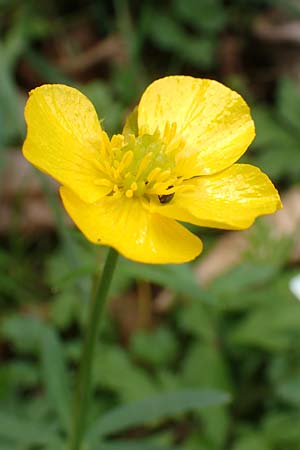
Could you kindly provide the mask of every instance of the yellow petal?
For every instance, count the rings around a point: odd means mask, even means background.
[[[140,201],[124,198],[117,200],[109,196],[102,198],[99,202],[92,204],[85,203],[68,188],[62,187],[60,191],[65,208],[75,223],[87,238],[94,243],[112,246],[127,258],[144,263],[182,263],[193,259],[200,254],[202,247],[201,241],[195,236],[175,221],[155,214],[151,214],[141,206]]]
[[[41,170],[49,174],[61,183],[70,187],[84,200],[90,202],[94,201],[107,193],[108,188],[95,185],[95,179],[101,178],[97,165],[104,153],[104,136],[94,108],[90,101],[76,89],[62,85],[44,85],[31,91],[25,110],[25,117],[28,127],[27,135],[23,148],[23,152],[26,159]]]
[[[240,95],[216,81],[204,79],[198,79],[187,76],[170,76],[153,82],[146,90],[141,99],[138,109],[138,124],[140,134],[148,133],[153,134],[157,129],[162,137],[170,146],[172,142],[168,142],[169,136],[165,131],[166,127],[170,128],[171,123],[176,123],[176,139],[182,139],[180,156],[178,160],[178,173],[186,177],[211,174],[223,170],[231,165],[240,158],[254,138],[255,131],[249,108]]]
[[[168,217],[202,226],[229,229],[244,229],[251,226],[256,217],[267,214],[271,214],[282,207],[279,195],[269,178],[255,166],[240,164],[236,164],[228,169],[215,175],[198,177],[188,182],[193,184],[191,191],[175,193],[173,200],[169,203],[165,205],[159,205],[153,206],[153,210]]]

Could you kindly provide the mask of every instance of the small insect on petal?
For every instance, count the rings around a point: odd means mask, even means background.
[[[170,202],[173,198],[175,194],[174,191],[173,193],[162,195],[158,195],[159,200],[161,204],[166,204]],[[170,189],[174,187],[173,185],[172,185],[167,188]]]
[[[163,195],[158,195],[159,200],[161,204],[165,204],[170,202],[173,198],[175,193],[171,193],[173,194]]]

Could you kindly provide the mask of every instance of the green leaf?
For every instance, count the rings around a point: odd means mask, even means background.
[[[290,412],[278,412],[275,411],[265,416],[263,423],[263,428],[264,434],[271,446],[272,450],[276,448],[281,449],[298,449],[300,446],[300,427],[294,425],[299,423],[300,417],[299,410],[297,411],[290,410]],[[281,408],[282,411],[285,409]]]
[[[9,26],[6,34],[0,43],[0,58],[1,62],[0,81],[0,117],[1,123],[0,142],[9,143],[17,138],[22,139],[25,134],[25,122],[23,118],[23,113],[24,101],[20,93],[15,80],[14,66],[28,43],[29,38],[25,24],[24,16],[20,20],[17,16],[17,20]]]
[[[274,114],[270,108],[265,105],[258,104],[260,105],[254,105],[251,109],[252,116],[256,126],[256,137],[253,144],[255,148],[264,147],[270,145],[274,145],[279,139],[282,143],[287,137],[288,133],[283,127],[278,118],[274,117]]]
[[[40,75],[45,82],[52,83],[62,83],[72,85],[74,86],[75,84],[74,80],[69,76],[64,73],[58,66],[54,64],[47,58],[43,54],[43,53],[31,47],[26,50],[25,55],[26,60],[34,67],[36,72]]]
[[[180,328],[186,333],[196,336],[200,337],[208,341],[214,341],[216,337],[216,324],[214,323],[213,312],[208,309],[209,305],[203,303],[203,302],[194,300],[185,305],[183,309],[178,312],[177,318],[177,322]]]
[[[300,125],[299,121],[300,111],[300,91],[298,86],[293,81],[286,78],[282,78],[279,83],[277,102],[278,111],[281,117],[286,123],[288,125],[292,127],[295,132],[300,132]]]
[[[195,387],[220,389],[228,391],[232,389],[228,368],[226,366],[226,361],[220,350],[215,344],[215,342],[205,342],[199,341],[190,347],[183,362],[183,367],[182,378],[185,385]],[[228,429],[230,420],[228,409],[225,405],[213,407],[207,410],[201,411],[201,419],[204,426],[202,432],[203,436],[208,438],[209,441],[215,444],[216,448],[222,448],[227,438]],[[214,433],[217,428],[219,433]]]
[[[233,450],[272,450],[272,449],[268,444],[265,439],[264,436],[262,436],[257,433],[248,433],[250,434],[242,437],[243,438],[238,439],[237,443],[233,446]]]
[[[1,366],[0,371],[0,396],[5,393],[5,390],[16,387],[21,388],[32,389],[37,383],[39,379],[38,372],[35,363],[27,361],[23,361],[20,359],[14,359],[11,361],[7,362]]]
[[[169,328],[163,327],[158,327],[151,331],[140,330],[133,334],[130,344],[131,350],[135,356],[139,358],[140,360],[151,364],[155,366],[164,366],[170,364],[176,355],[177,347],[177,341],[175,337],[172,333]]]
[[[139,264],[131,261],[121,260],[119,265],[119,269],[134,278],[146,281],[150,281],[167,288],[178,294],[184,295],[189,298],[198,300],[201,299],[209,301],[213,301],[213,295],[202,289],[199,285],[193,272],[193,266],[190,264],[166,265],[144,264]]]
[[[219,405],[227,403],[230,399],[229,395],[223,391],[213,390],[186,390],[159,394],[150,398],[116,408],[100,418],[90,429],[89,434],[90,436],[111,434],[129,428],[144,425],[152,425],[162,420],[182,414],[192,410],[196,411],[211,406]]]
[[[13,348],[20,352],[24,353],[31,352],[37,352],[40,339],[40,336],[43,335],[45,325],[41,321],[34,317],[18,315],[14,315],[6,318],[2,321],[1,332],[1,336],[8,340],[12,344]]]
[[[219,277],[212,283],[211,288],[220,295],[224,296],[225,295],[229,296],[241,292],[246,291],[252,287],[259,285],[268,281],[274,277],[278,270],[277,268],[272,265],[267,265],[264,263],[246,261],[235,267]]]
[[[1,70],[0,73],[0,110],[1,128],[0,135],[1,141],[6,144],[16,140],[17,139],[23,139],[25,132],[25,122],[23,118],[24,101],[19,92],[9,72],[6,68],[3,62],[3,55],[0,47]]]
[[[83,305],[78,305],[78,303],[75,292],[75,289],[70,289],[66,288],[62,290],[55,295],[53,295],[51,306],[51,318],[54,323],[57,327],[62,329],[68,327],[73,323],[71,322],[76,320],[79,315],[79,309],[83,309]]]
[[[187,33],[182,25],[177,21],[173,19],[168,15],[154,12],[152,20],[148,31],[155,44],[162,49],[176,54],[176,58],[188,62],[197,66],[210,67],[214,61],[216,45],[216,41],[213,36],[196,36],[190,33]],[[163,34],[161,30],[164,30]]]
[[[111,345],[106,347],[102,345],[95,355],[94,370],[94,375],[93,377],[97,386],[104,387],[115,392],[123,402],[135,401],[150,395],[153,395],[156,391],[156,386],[150,374],[146,372],[146,370],[133,364],[128,355],[122,348]]]
[[[199,341],[190,346],[183,362],[182,379],[186,386],[199,387],[223,389],[227,390],[231,389],[231,384],[229,374],[223,355],[215,344],[215,342],[210,343]]]
[[[256,105],[252,110],[253,117],[256,125],[256,138],[253,144],[253,148],[257,151],[253,154],[249,153],[251,156],[250,162],[256,164],[273,179],[278,179],[284,176],[292,177],[292,179],[298,180],[300,172],[300,163],[299,138],[297,129],[291,127],[287,121],[286,114],[290,114],[290,110],[286,110],[286,105],[284,102],[280,107],[279,116],[273,112],[266,106]],[[298,122],[298,118],[292,115],[292,118]],[[289,163],[293,160],[293,164]],[[299,129],[300,125],[297,124]]]
[[[288,382],[280,384],[277,388],[277,395],[284,401],[296,407],[300,408],[300,378],[296,378],[296,379],[289,380]]]
[[[214,33],[221,31],[225,26],[227,19],[224,6],[220,0],[201,0],[201,4],[199,4],[199,0],[174,0],[175,9],[179,17],[185,20],[185,21],[199,30]]]
[[[171,447],[173,448],[158,445],[142,441],[120,441],[122,442],[115,441],[111,441],[113,442],[108,442],[97,444],[97,447],[90,449],[93,450],[182,450],[178,447]]]
[[[293,299],[291,294],[286,292],[285,298],[278,296],[280,298],[272,297],[260,307],[257,307],[235,326],[232,327],[229,336],[229,341],[231,346],[254,346],[271,352],[288,349],[290,345],[292,336],[299,331],[300,324],[299,305]]]
[[[70,383],[67,374],[67,369],[62,346],[55,330],[48,327],[43,333],[41,345],[41,358],[44,375],[44,380],[46,387],[49,402],[57,414],[66,432],[69,428],[70,408],[70,394],[69,389]]]
[[[0,437],[17,443],[21,442],[24,446],[29,445],[42,445],[46,444],[56,437],[56,431],[53,427],[47,426],[39,422],[34,422],[27,420],[22,419],[14,415],[10,415],[5,411],[0,411]]]
[[[183,29],[180,24],[166,14],[162,14],[161,11],[158,13],[153,11],[153,20],[149,24],[150,28],[149,33],[152,39],[161,49],[171,51],[175,51],[180,48],[183,40],[185,40],[185,33]]]
[[[299,143],[298,145],[299,138],[287,132],[278,137],[276,143],[263,147],[259,153],[252,162],[256,164],[273,179],[277,180],[284,176],[288,176],[298,182],[300,171],[300,158]],[[290,164],[292,160],[294,164]]]
[[[121,122],[124,115],[123,106],[115,100],[111,91],[111,83],[105,83],[100,80],[93,80],[87,84],[79,86],[80,90],[87,95],[92,102],[95,108],[97,113],[100,120],[104,122],[103,126],[106,131],[111,135],[117,132],[120,128]]]
[[[198,37],[196,38],[192,36],[186,36],[181,43],[181,48],[179,48],[183,60],[198,67],[206,68],[210,68],[214,64],[216,60],[216,56],[217,40],[210,37],[208,38]]]

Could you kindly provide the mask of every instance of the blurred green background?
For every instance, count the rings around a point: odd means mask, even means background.
[[[241,93],[251,106],[258,136],[243,160],[259,166],[271,177],[283,195],[284,209],[270,220],[260,220],[246,233],[226,233],[210,230],[195,230],[204,239],[205,253],[193,264],[174,266],[148,266],[120,260],[97,352],[93,386],[93,400],[89,422],[93,425],[85,450],[300,450],[300,293],[291,293],[291,282],[300,272],[300,4],[298,0],[180,0],[108,1],[0,0],[0,307],[0,450],[55,450],[63,448],[65,435],[69,425],[69,400],[73,390],[91,276],[100,268],[107,250],[91,246],[69,223],[62,209],[53,182],[25,164],[20,151],[25,132],[23,109],[29,90],[43,83],[65,83],[79,88],[93,101],[105,128],[110,134],[120,131],[126,115],[135,105],[144,89],[152,80],[170,74],[183,74],[217,79]],[[196,398],[205,389],[231,394],[230,403],[205,408],[205,400]],[[124,405],[123,416],[108,416],[107,412]]]

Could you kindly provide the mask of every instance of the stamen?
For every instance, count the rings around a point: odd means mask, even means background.
[[[121,162],[119,164],[118,169],[119,173],[123,172],[123,170],[127,168],[131,163],[133,159],[134,153],[133,155],[133,151],[130,150],[126,152],[125,153],[122,158]]]
[[[147,181],[150,183],[152,182],[161,171],[161,168],[159,167],[154,168],[152,171],[151,171],[147,177]]]
[[[175,164],[175,155],[167,153],[167,146],[165,145],[169,140],[171,147],[173,142],[176,131],[176,124],[172,123],[167,123],[164,132],[164,138],[162,140],[158,130],[152,134],[142,133],[137,137],[133,135],[127,135],[125,140],[122,135],[114,135],[110,144],[110,158],[98,163],[97,167],[100,172],[95,183],[100,186],[108,186],[111,190],[111,195],[118,199],[124,194],[127,198],[138,197],[150,200],[150,196],[154,195],[167,196],[171,197],[175,190],[174,186],[178,186],[178,180],[174,173]]]
[[[166,154],[170,155],[170,154],[174,153],[176,156],[178,153],[180,148],[180,152],[185,145],[185,142],[183,138],[175,137],[174,138],[167,146],[166,149]]]
[[[132,198],[133,196],[133,190],[129,189],[130,190],[127,190],[125,194],[127,198]]]
[[[115,135],[113,135],[111,140],[111,144],[112,148],[121,148],[123,146],[124,142],[124,136],[119,134]]]
[[[132,191],[136,191],[138,188],[138,186],[136,182],[134,182],[130,185],[132,186],[130,186]]]
[[[102,131],[103,143],[104,144],[103,147],[105,155],[105,158],[103,159],[107,159],[107,157],[111,157],[111,150],[112,146],[108,136],[106,132],[104,131]]]
[[[157,180],[163,182],[161,181],[165,181],[165,180],[170,178],[171,172],[169,169],[167,170],[166,170],[162,172],[157,176]]]
[[[142,174],[149,164],[153,156],[153,152],[151,152],[146,155],[145,155],[140,164],[137,173],[136,178],[139,179],[139,178]]]
[[[119,189],[114,195],[114,199],[120,199],[122,196],[123,195],[121,191]]]

